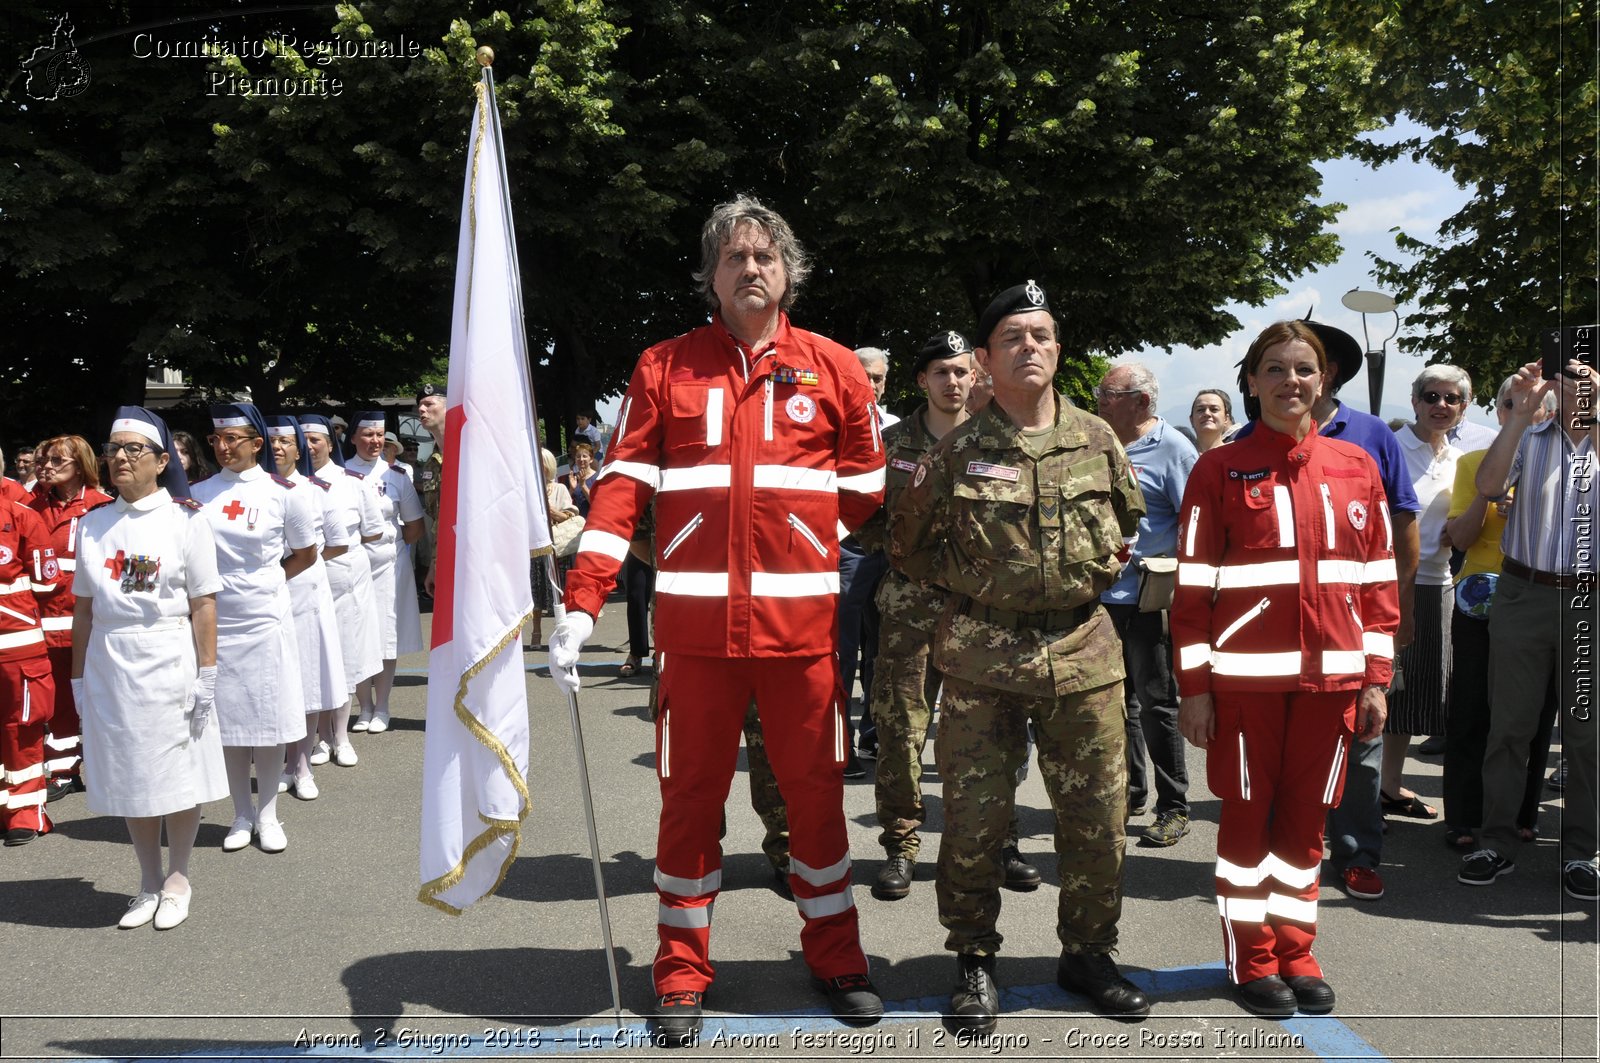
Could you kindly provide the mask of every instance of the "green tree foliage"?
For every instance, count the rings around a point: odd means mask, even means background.
[[[1458,364],[1471,373],[1486,399],[1506,373],[1538,355],[1537,330],[1550,325],[1591,323],[1596,320],[1597,262],[1597,140],[1600,136],[1600,98],[1596,78],[1596,4],[1591,0],[1511,4],[1477,0],[1330,0],[1325,6],[1329,27],[1367,50],[1375,61],[1372,80],[1358,89],[1372,113],[1390,119],[1403,113],[1430,132],[1397,144],[1364,149],[1375,163],[1405,155],[1437,165],[1471,194],[1466,204],[1433,234],[1397,232],[1396,245],[1407,257],[1377,259],[1377,279],[1411,307],[1406,320],[1420,328],[1401,340],[1401,348]]]
[[[1006,0],[935,5],[897,0],[750,4],[689,0],[537,0],[505,10],[466,0],[390,0],[244,18],[244,0],[162,4],[167,19],[221,11],[210,20],[151,31],[167,41],[295,39],[266,53],[164,61],[134,59],[128,36],[145,9],[125,1],[78,12],[79,37],[122,32],[83,49],[95,68],[89,90],[67,101],[32,102],[12,82],[0,131],[0,242],[8,275],[0,305],[28,323],[11,379],[32,382],[45,349],[64,346],[117,400],[130,398],[149,358],[181,367],[199,384],[297,400],[375,396],[438,372],[444,355],[476,46],[494,46],[530,337],[540,404],[557,421],[624,382],[640,348],[704,319],[688,279],[708,206],[737,192],[752,192],[788,216],[819,262],[795,320],[845,343],[906,350],[938,328],[968,328],[994,291],[1031,276],[1047,287],[1062,319],[1066,385],[1081,394],[1108,356],[1148,344],[1207,344],[1237,327],[1222,303],[1266,301],[1289,279],[1337,254],[1313,162],[1342,153],[1365,124],[1345,89],[1365,73],[1359,55],[1307,31],[1309,0],[1174,7],[1159,0]],[[415,57],[320,55],[309,41],[419,43]],[[24,2],[12,18],[24,37],[49,37],[44,8]],[[261,87],[270,78],[313,88],[290,97]]]

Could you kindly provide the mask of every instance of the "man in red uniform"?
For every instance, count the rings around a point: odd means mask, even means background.
[[[0,501],[0,826],[6,846],[24,845],[51,829],[45,810],[47,783],[44,761],[44,735],[54,704],[54,687],[35,590],[48,588],[50,582],[43,574],[46,566],[57,568],[49,536],[38,514],[20,502],[9,499]]]
[[[842,770],[848,751],[843,701],[834,661],[839,539],[864,522],[881,503],[885,468],[871,385],[849,349],[791,326],[787,314],[809,266],[785,220],[752,198],[717,206],[702,231],[702,266],[695,276],[714,314],[710,323],[644,352],[625,395],[566,590],[568,614],[549,641],[552,677],[575,691],[578,654],[611,587],[638,519],[655,497],[658,692],[657,769],[662,801],[657,848],[658,952],[653,966],[659,1041],[691,1043],[700,1029],[702,998],[714,976],[708,953],[712,904],[720,888],[719,830],[747,705],[755,698],[773,769],[789,809],[791,855],[790,882],[803,922],[801,942],[807,965],[839,1019],[875,1023],[883,1010],[859,942],[843,806]]]

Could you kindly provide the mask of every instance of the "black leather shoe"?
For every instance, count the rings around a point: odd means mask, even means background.
[[[992,1030],[998,1020],[998,990],[993,977],[996,961],[996,957],[971,954],[958,954],[958,981],[952,993],[950,1007],[950,1021],[955,1028],[982,1033]]]
[[[653,1019],[653,1040],[657,1045],[665,1047],[679,1047],[695,1043],[701,1030],[703,1019],[703,994],[695,991],[672,991],[661,995],[658,1000],[657,1012]]]
[[[842,1022],[854,1025],[873,1025],[882,1018],[883,1008],[881,997],[865,973],[839,976],[825,979],[813,978],[813,984],[827,996],[833,1015]]]
[[[1258,1016],[1269,1018],[1286,1018],[1293,1015],[1297,1006],[1296,994],[1278,975],[1270,975],[1232,986],[1233,995],[1245,1009]]]
[[[1151,1013],[1149,1001],[1138,987],[1122,976],[1111,956],[1104,953],[1064,953],[1058,964],[1058,983],[1063,988],[1086,997],[1097,1011],[1110,1017],[1140,1022]]]
[[[1016,847],[1010,847],[1002,851],[1002,861],[1004,869],[1003,888],[1018,892],[1028,892],[1038,889],[1043,879],[1037,868],[1025,861]]]
[[[1332,1011],[1335,1003],[1335,995],[1333,989],[1324,979],[1314,976],[1301,975],[1284,977],[1283,981],[1293,993],[1300,1011],[1310,1014],[1324,1014]]]
[[[18,827],[9,829],[4,834],[4,845],[10,847],[26,845],[37,838],[38,833],[35,829]]]
[[[890,856],[879,873],[871,891],[874,897],[881,900],[895,900],[907,897],[912,888],[914,861],[912,857],[902,854]]]
[[[787,867],[775,867],[773,871],[775,892],[784,898],[792,901],[794,897],[789,880],[789,871]]]
[[[64,777],[49,784],[47,788],[47,803],[52,803],[75,792],[83,792],[86,788],[81,779],[77,777]]]

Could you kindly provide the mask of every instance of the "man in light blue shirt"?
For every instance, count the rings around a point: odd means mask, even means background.
[[[1171,846],[1190,831],[1184,742],[1177,729],[1178,693],[1172,673],[1171,644],[1163,612],[1141,612],[1137,605],[1139,576],[1144,557],[1176,557],[1180,505],[1187,480],[1199,456],[1193,444],[1155,412],[1159,392],[1157,380],[1149,369],[1135,362],[1108,370],[1095,392],[1098,412],[1119,437],[1136,472],[1148,511],[1141,519],[1129,563],[1116,583],[1100,596],[1124,643],[1130,816],[1143,809],[1149,788],[1145,763],[1146,751],[1155,770],[1155,818],[1142,837],[1146,845]]]

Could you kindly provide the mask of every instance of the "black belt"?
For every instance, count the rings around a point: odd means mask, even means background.
[[[1573,574],[1552,573],[1533,569],[1506,556],[1502,561],[1502,572],[1535,584],[1566,590],[1576,589],[1580,578]]]
[[[988,606],[964,597],[959,600],[957,608],[958,613],[1001,627],[1013,630],[1036,629],[1044,631],[1063,631],[1075,628],[1090,618],[1099,603],[1092,600],[1072,609],[1035,612],[1020,612]]]

